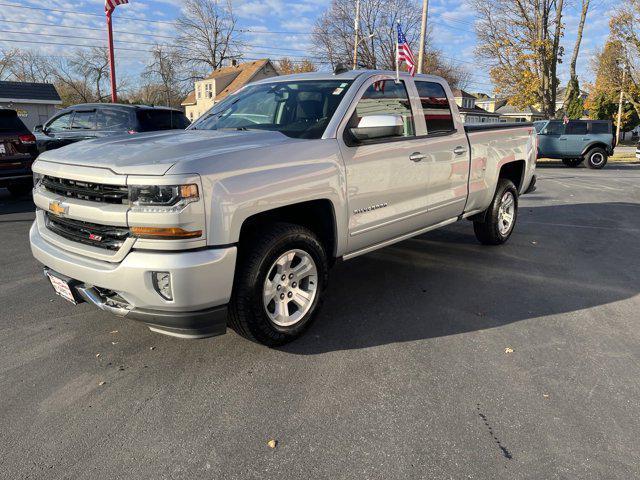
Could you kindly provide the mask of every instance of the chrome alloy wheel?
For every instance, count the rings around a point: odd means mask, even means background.
[[[599,152],[595,152],[591,157],[591,163],[595,166],[597,166],[601,165],[604,161],[604,155]]]
[[[302,250],[294,249],[286,252],[279,257],[270,268],[265,280],[263,288],[263,306],[268,317],[276,325],[282,327],[289,327],[300,321],[312,307],[317,292],[318,278],[318,269],[311,255]]]
[[[515,217],[515,199],[513,193],[507,190],[501,198],[498,214],[498,225],[499,231],[502,236],[508,235],[513,226]]]

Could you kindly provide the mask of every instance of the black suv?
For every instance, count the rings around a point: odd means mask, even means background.
[[[0,186],[8,189],[12,195],[17,196],[24,195],[31,191],[32,185],[32,175],[31,166],[38,154],[35,136],[31,133],[20,119],[15,110],[0,108]]]
[[[43,126],[35,126],[38,142],[38,148],[40,152],[54,149],[83,140],[121,134],[133,134],[141,132],[176,129],[184,129],[191,124],[182,111],[164,107],[156,107],[137,105],[113,104],[82,104],[69,107],[61,111],[53,117]]]

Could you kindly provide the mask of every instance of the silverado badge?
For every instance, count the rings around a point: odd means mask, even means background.
[[[54,201],[53,201],[49,203],[49,211],[57,215],[62,215],[68,213],[68,206],[63,206],[60,202]]]

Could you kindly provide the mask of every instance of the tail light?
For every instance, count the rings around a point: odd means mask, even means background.
[[[130,130],[129,129],[128,134],[134,135],[132,134],[136,134],[139,133],[135,130]]]
[[[19,135],[19,141],[23,144],[28,145],[32,145],[36,143],[36,137],[32,134],[22,134],[24,135]]]

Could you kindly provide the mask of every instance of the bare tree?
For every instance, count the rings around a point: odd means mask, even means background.
[[[420,32],[421,12],[411,0],[360,0],[360,22],[359,29],[361,41],[358,45],[358,65],[365,68],[394,70],[396,66],[397,21],[400,21],[408,42],[417,47]],[[353,56],[355,36],[354,4],[353,0],[333,0],[328,8],[317,21],[313,32],[312,43],[315,56],[329,62],[333,68],[339,63],[351,65]],[[432,47],[427,38],[423,72],[444,76],[454,85],[458,86],[465,81],[467,74],[459,64],[448,63],[439,51]]]
[[[550,117],[554,117],[558,83],[557,72],[558,64],[562,62],[563,48],[560,44],[564,25],[562,20],[564,5],[564,0],[469,0],[470,5],[478,12],[478,20],[476,24],[476,34],[478,38],[477,54],[490,68],[490,74],[498,92],[510,96],[510,100],[514,105],[522,107],[533,104],[539,104],[543,112]]]
[[[19,52],[15,49],[10,50],[0,49],[0,80],[6,80],[11,78],[13,69],[15,64],[15,58],[18,53]]]
[[[177,36],[175,45],[177,53],[182,62],[204,73],[204,70],[214,70],[220,68],[227,59],[237,59],[241,57],[242,45],[239,40],[239,32],[236,28],[237,18],[233,13],[231,0],[185,0],[182,7],[183,13],[176,21]]]
[[[88,50],[78,50],[68,63],[72,72],[78,77],[93,85],[93,95],[96,101],[101,102],[108,98],[107,87],[110,77],[108,49],[102,47],[95,47]]]
[[[163,104],[167,106],[179,107],[185,92],[185,83],[180,76],[180,66],[178,54],[173,48],[162,45],[156,45],[152,50],[151,58],[144,71],[143,75],[147,80],[144,86],[145,94],[150,95],[154,92],[154,101],[148,103],[159,104]]]
[[[359,29],[362,40],[358,46],[358,58],[360,66],[373,69],[395,69],[396,56],[397,23],[400,19],[409,44],[417,44],[421,19],[420,12],[411,0],[360,0],[360,24]],[[348,65],[352,63],[355,37],[354,8],[354,0],[333,0],[328,8],[317,21],[313,33],[313,50],[318,58],[327,59],[334,68],[339,62]]]
[[[32,50],[13,50],[12,63],[10,69],[11,73],[11,77],[17,81],[26,82],[42,83],[51,81],[53,77],[48,59],[44,56]]]

